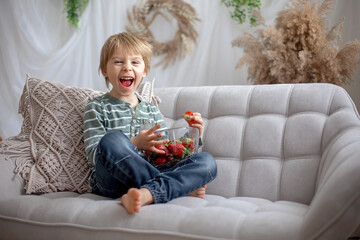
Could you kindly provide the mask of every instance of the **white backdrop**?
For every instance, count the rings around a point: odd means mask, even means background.
[[[40,79],[62,83],[69,86],[86,87],[106,91],[104,80],[98,72],[99,56],[102,45],[109,35],[124,31],[128,23],[126,13],[138,1],[134,0],[90,0],[88,5],[81,18],[78,29],[71,27],[67,21],[64,9],[63,0],[0,0],[0,137],[5,138],[18,134],[21,126],[22,118],[17,112],[19,99],[24,85],[26,74]],[[235,70],[235,66],[242,53],[241,49],[231,47],[231,41],[246,31],[254,31],[248,24],[239,25],[232,20],[228,9],[217,0],[185,0],[195,8],[201,21],[195,25],[199,35],[192,54],[164,70],[161,66],[154,66],[162,57],[153,57],[152,65],[148,79],[156,77],[156,87],[202,85],[239,84],[248,84],[247,79],[246,68]],[[336,0],[335,9],[329,16],[329,21],[331,25],[341,20],[345,15],[345,23],[343,31],[343,40],[348,41],[356,38],[360,39],[360,25],[356,16],[360,9],[360,0]],[[167,22],[159,16],[150,27],[157,41],[171,40],[177,28],[175,21]],[[272,24],[278,12],[286,7],[287,0],[263,0],[262,12],[267,24]],[[359,66],[354,77],[355,83],[347,88],[358,106],[360,105],[360,71]]]

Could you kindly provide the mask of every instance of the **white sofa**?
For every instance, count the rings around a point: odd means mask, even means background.
[[[161,100],[160,108],[169,127],[178,127],[186,124],[180,115],[187,110],[201,112],[205,122],[202,151],[210,152],[218,163],[218,176],[208,187],[205,199],[182,197],[165,204],[150,205],[143,207],[140,213],[129,215],[119,203],[119,199],[109,199],[89,193],[80,194],[72,191],[63,191],[38,195],[25,195],[24,182],[19,174],[14,174],[14,169],[21,159],[5,154],[0,155],[0,238],[9,240],[16,239],[110,239],[191,239],[294,240],[313,239],[336,240],[347,239],[360,223],[360,120],[354,104],[344,89],[330,84],[286,84],[280,85],[189,87],[154,89]],[[8,140],[16,144],[22,140]]]

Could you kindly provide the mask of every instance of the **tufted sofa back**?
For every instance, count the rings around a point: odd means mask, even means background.
[[[161,98],[160,109],[165,117],[168,127],[179,127],[187,124],[182,118],[182,113],[188,110],[201,113],[204,119],[203,150],[212,154],[218,162],[218,177],[209,185],[207,193],[216,194],[226,197],[240,196],[265,198],[271,200],[287,200],[306,204],[310,203],[317,188],[326,177],[325,171],[330,165],[324,157],[333,141],[346,131],[350,131],[353,126],[358,126],[359,117],[352,101],[342,88],[329,84],[284,84],[280,85],[261,85],[223,86],[175,88],[161,88],[155,89],[155,94]]]

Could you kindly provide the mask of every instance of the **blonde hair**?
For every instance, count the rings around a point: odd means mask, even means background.
[[[127,52],[141,55],[144,61],[145,65],[145,71],[147,74],[150,68],[150,64],[152,53],[152,47],[145,37],[128,33],[123,31],[122,33],[116,34],[109,37],[104,44],[101,51],[100,58],[100,62],[99,69],[102,73],[106,72],[106,66],[109,59],[115,51],[119,48],[124,48]],[[109,79],[105,77],[106,86],[109,88]]]

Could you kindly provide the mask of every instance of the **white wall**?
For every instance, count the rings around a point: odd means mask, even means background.
[[[4,138],[19,134],[22,118],[17,112],[19,99],[24,85],[26,74],[45,80],[59,82],[69,86],[88,87],[99,90],[106,90],[103,78],[97,72],[100,48],[109,35],[124,31],[127,24],[126,11],[138,2],[134,0],[91,0],[81,19],[78,30],[70,27],[63,11],[63,0],[0,0],[0,135]],[[247,80],[246,68],[235,70],[235,66],[242,53],[241,49],[231,47],[231,41],[246,31],[254,31],[247,24],[239,25],[231,19],[228,10],[224,5],[220,5],[220,0],[185,0],[195,8],[201,21],[196,26],[199,36],[193,53],[165,70],[155,65],[161,57],[154,57],[149,78],[156,77],[156,87],[177,86],[235,84],[250,84]],[[336,0],[335,9],[329,16],[330,26],[339,21],[345,16],[343,35],[344,42],[360,37],[360,32],[357,14],[360,10],[360,0]],[[169,23],[159,18],[151,27],[152,32],[160,40],[171,40],[177,26],[175,21]],[[262,12],[268,25],[273,23],[278,11],[284,9],[288,0],[262,0],[263,4]],[[360,66],[353,77],[354,81],[352,85],[346,87],[359,109],[360,105]]]
[[[342,38],[344,44],[355,39],[360,40],[360,23],[358,15],[360,11],[360,0],[347,0],[345,1],[337,0],[333,6],[335,10],[330,13],[328,18],[330,26],[332,26],[339,21],[340,21],[344,16],[345,20],[342,33]],[[360,66],[359,64],[356,70],[353,75],[352,80],[353,80],[351,84],[344,86],[344,87],[348,92],[356,105],[359,112],[360,112]],[[360,63],[360,55],[358,60]]]

